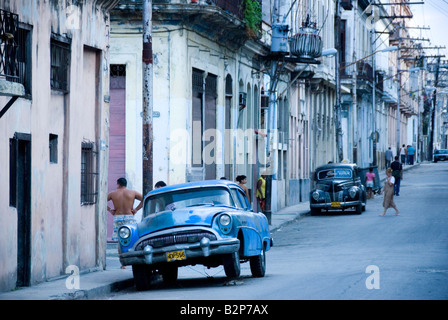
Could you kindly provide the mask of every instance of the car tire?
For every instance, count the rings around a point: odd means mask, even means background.
[[[136,288],[139,291],[141,291],[149,289],[151,283],[151,279],[152,271],[147,265],[133,265],[132,268],[133,275]]]
[[[178,267],[174,265],[170,265],[162,268],[160,271],[162,278],[165,283],[173,283],[177,280],[178,276]]]
[[[361,203],[355,207],[356,213],[357,214],[359,215],[362,214],[362,203]]]
[[[266,254],[264,246],[260,254],[256,256],[250,257],[250,266],[251,272],[253,277],[264,277],[266,269]]]
[[[239,252],[237,251],[231,254],[226,254],[223,258],[223,264],[225,273],[228,278],[235,278],[240,276],[241,269],[240,265]]]
[[[310,212],[312,216],[316,216],[321,214],[321,209],[317,208],[310,208]]]

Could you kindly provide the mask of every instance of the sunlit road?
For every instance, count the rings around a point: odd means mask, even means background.
[[[448,299],[448,163],[426,163],[405,172],[400,195],[394,199],[402,215],[396,217],[390,208],[385,217],[378,216],[382,211],[382,196],[377,196],[372,200],[368,200],[367,209],[361,216],[347,212],[317,216],[307,215],[274,232],[275,246],[268,252],[267,275],[263,278],[251,278],[248,264],[242,264],[242,277],[234,281],[227,281],[221,268],[207,270],[202,267],[187,267],[179,269],[179,279],[173,286],[158,282],[149,291],[139,292],[132,288],[113,294],[105,299],[206,299],[233,300],[341,299]]]

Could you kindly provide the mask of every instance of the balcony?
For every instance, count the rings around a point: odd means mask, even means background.
[[[247,0],[153,0],[152,11],[152,19],[153,23],[166,25],[171,24],[183,25],[205,35],[210,38],[231,48],[237,48],[250,39],[259,39],[261,34],[261,9],[259,12],[259,18],[253,11],[247,10],[245,4]],[[128,19],[141,20],[142,4],[142,0],[121,0],[117,6],[113,9],[113,19],[130,20]],[[261,8],[261,0],[248,0],[252,3],[258,3]],[[132,12],[133,16],[128,15]]]
[[[25,81],[25,77],[24,52],[25,48],[21,45],[21,33],[18,27],[18,15],[0,9],[0,95],[7,96],[25,96],[25,89],[24,85]]]

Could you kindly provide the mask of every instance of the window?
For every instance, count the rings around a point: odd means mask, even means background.
[[[68,81],[69,77],[70,55],[70,44],[53,39],[51,39],[51,60],[50,81],[52,89],[59,90],[65,93],[69,92],[69,86]]]
[[[94,144],[90,142],[82,142],[81,165],[81,204],[83,205],[96,204],[97,191],[96,176],[97,178],[96,167],[96,152],[94,152]]]
[[[49,137],[49,147],[50,159],[50,163],[57,163],[58,161],[58,136],[53,134],[50,134]]]
[[[25,94],[30,97],[31,93],[32,83],[31,69],[31,50],[32,46],[31,35],[32,34],[31,29],[27,29],[23,28],[18,28],[18,45],[17,62],[19,82],[23,84],[25,89]]]

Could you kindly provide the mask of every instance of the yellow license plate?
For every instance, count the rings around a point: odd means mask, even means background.
[[[331,207],[341,207],[341,206],[340,202],[331,202]]]
[[[180,251],[167,252],[167,260],[168,262],[178,260],[185,260],[186,258],[185,251],[183,250],[178,250]]]

